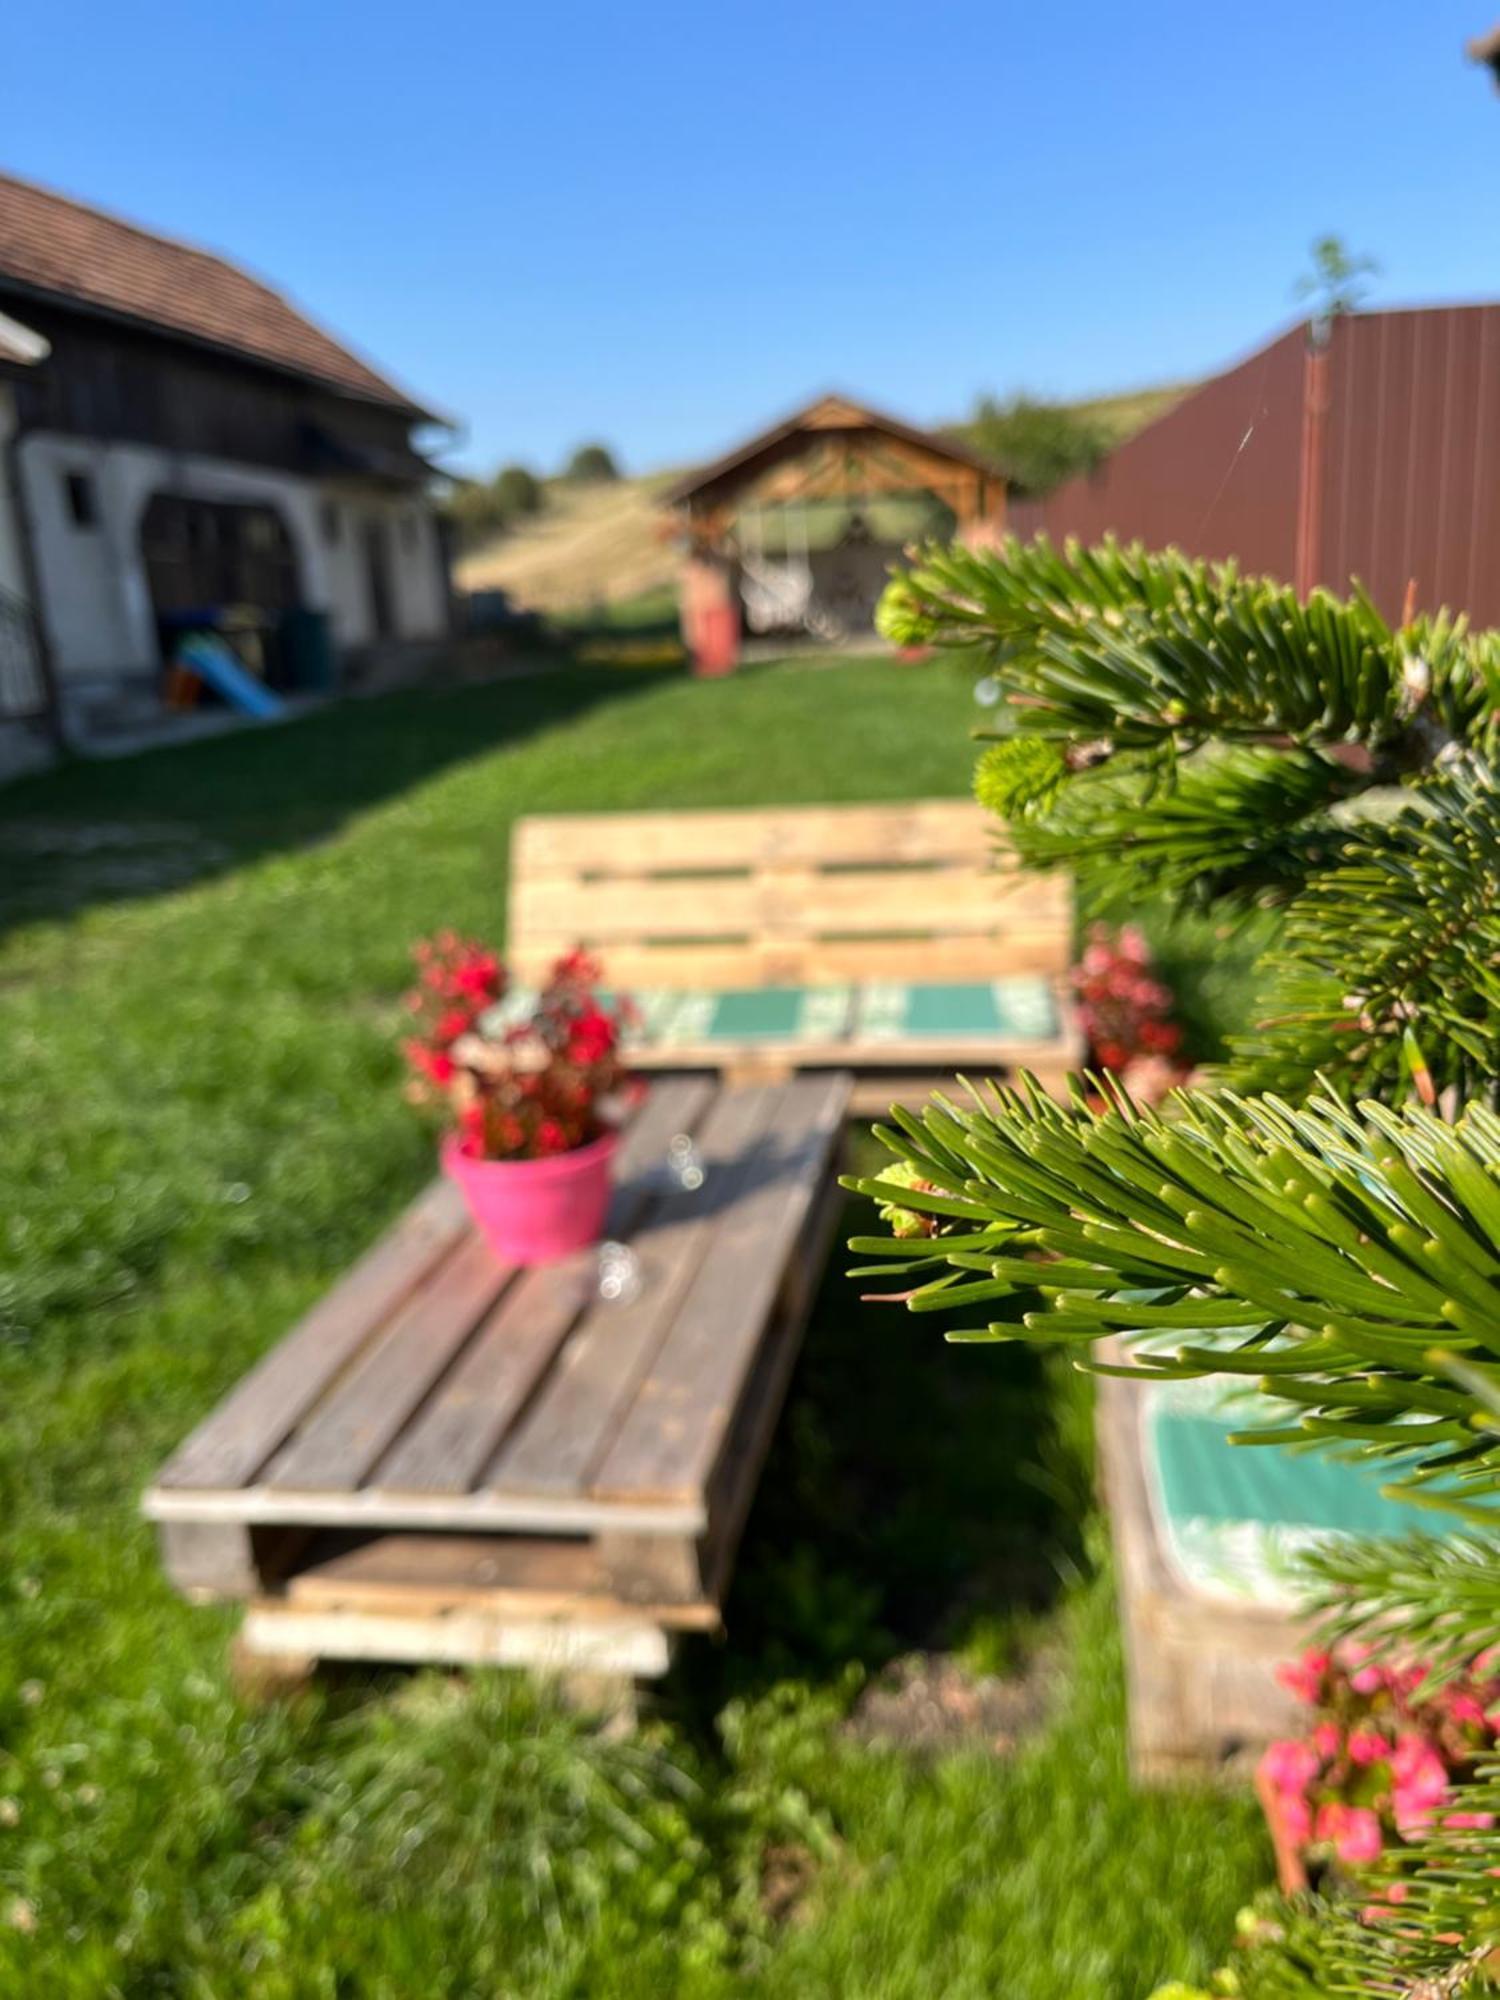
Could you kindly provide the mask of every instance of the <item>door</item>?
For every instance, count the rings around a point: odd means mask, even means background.
[[[379,517],[367,517],[363,527],[364,556],[367,576],[371,635],[375,640],[389,639],[395,634],[388,540],[386,525]]]

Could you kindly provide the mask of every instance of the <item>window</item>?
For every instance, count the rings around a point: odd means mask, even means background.
[[[321,509],[321,530],[324,543],[330,547],[338,547],[342,533],[342,512],[337,502],[333,500],[324,500]]]
[[[77,528],[92,528],[98,524],[98,512],[97,497],[93,479],[88,473],[77,470],[64,472],[65,499],[70,520]]]

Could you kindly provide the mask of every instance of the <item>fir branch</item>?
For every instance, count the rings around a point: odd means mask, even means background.
[[[1474,1105],[1456,1126],[1415,1108],[1395,1114],[1374,1103],[1352,1110],[1327,1095],[1298,1110],[1277,1102],[1179,1092],[1170,1119],[1135,1108],[1121,1092],[1104,1112],[992,1086],[965,1108],[940,1097],[919,1117],[876,1131],[918,1182],[901,1197],[909,1209],[943,1218],[950,1203],[963,1202],[963,1249],[939,1234],[922,1246],[950,1268],[906,1297],[911,1312],[981,1309],[980,1319],[949,1337],[1059,1344],[1091,1368],[1097,1343],[1111,1334],[1134,1350],[1135,1371],[1162,1379],[1223,1373],[1251,1376],[1288,1406],[1288,1425],[1245,1438],[1248,1443],[1297,1439],[1388,1462],[1393,1479],[1419,1488],[1440,1479],[1443,1505],[1484,1507],[1500,1489],[1500,1421],[1481,1394],[1455,1381],[1449,1356],[1463,1359],[1486,1385],[1500,1381],[1500,1117]],[[892,1262],[910,1262],[909,1246],[892,1245]],[[848,1182],[879,1197],[881,1183]]]
[[[1241,575],[1237,568],[1108,541],[1089,551],[1070,541],[1061,554],[1043,538],[1026,545],[1010,539],[999,552],[932,546],[885,591],[877,623],[893,641],[963,648],[1000,681],[1019,730],[1064,742],[1174,755],[1207,741],[1282,739],[1363,746],[1371,755],[1371,783],[1428,767],[1453,743],[1492,743],[1500,691],[1500,660],[1492,641],[1471,641],[1462,622],[1442,614],[1394,632],[1362,591],[1346,603],[1319,589],[1303,603],[1289,586]]]

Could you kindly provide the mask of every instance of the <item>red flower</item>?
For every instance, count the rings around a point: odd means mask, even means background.
[[[1330,1656],[1326,1651],[1310,1650],[1305,1652],[1300,1662],[1280,1665],[1276,1670],[1276,1679],[1297,1699],[1309,1704],[1317,1703],[1321,1697],[1324,1679],[1331,1665]]]
[[[485,1116],[483,1104],[475,1103],[463,1108],[459,1115],[459,1152],[467,1157],[477,1159],[485,1157]]]
[[[446,1010],[439,1018],[433,1030],[435,1040],[444,1044],[450,1043],[466,1033],[472,1025],[475,1017],[471,1010],[463,1007],[453,1007]]]
[[[432,1048],[418,1041],[410,1040],[404,1044],[404,1051],[413,1069],[436,1085],[445,1086],[452,1080],[458,1068],[454,1061],[444,1050]]]
[[[557,1154],[567,1150],[567,1135],[562,1125],[554,1119],[544,1119],[537,1125],[536,1142],[539,1155],[546,1156]]]

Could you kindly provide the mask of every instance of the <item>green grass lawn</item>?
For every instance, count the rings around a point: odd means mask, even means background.
[[[1124,2000],[1212,1965],[1269,1859],[1248,1801],[1186,1792],[1137,1796],[1124,1775],[1119,1662],[1100,1530],[1092,1515],[1083,1387],[1022,1350],[948,1348],[922,1323],[859,1303],[834,1260],[737,1571],[726,1645],[692,1648],[633,1738],[596,1731],[505,1676],[348,1674],[285,1706],[245,1707],[225,1677],[231,1613],[183,1606],[163,1586],[136,1496],[177,1439],[411,1195],[431,1166],[430,1141],[400,1099],[393,1037],[409,939],[443,924],[503,936],[508,825],[520,811],[897,797],[966,789],[968,685],[947,672],[856,661],[700,684],[646,670],[593,672],[352,704],[283,728],[46,776],[0,791],[0,1086],[6,1167],[0,1255],[0,1994],[31,2000],[501,2000],[501,1996],[734,1994]],[[862,1688],[899,1654],[932,1645],[1052,1688],[1045,1718],[1006,1749],[977,1734],[938,1756],[872,1745],[849,1727]]]

